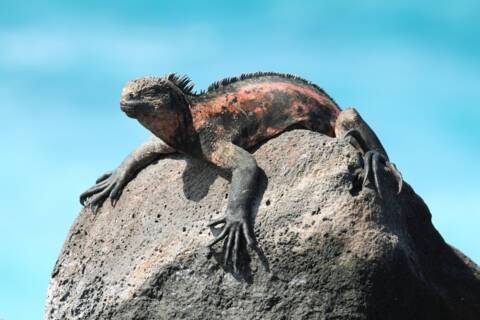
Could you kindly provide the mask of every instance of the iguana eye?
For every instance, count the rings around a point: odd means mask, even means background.
[[[164,102],[169,102],[170,100],[170,94],[168,93],[161,93],[160,95],[159,93],[159,98]]]

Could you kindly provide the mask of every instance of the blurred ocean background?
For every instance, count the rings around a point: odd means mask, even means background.
[[[424,199],[432,211],[434,224],[446,240],[479,263],[480,187],[480,1],[430,1],[230,1],[24,1],[0,0],[0,320],[41,319],[50,274],[69,228],[81,208],[77,198],[102,172],[116,167],[126,155],[149,135],[146,130],[119,110],[119,97],[122,86],[130,79],[145,75],[162,75],[168,72],[187,73],[200,90],[219,78],[259,70],[295,73],[320,85],[343,107],[355,106],[377,133],[405,178]]]

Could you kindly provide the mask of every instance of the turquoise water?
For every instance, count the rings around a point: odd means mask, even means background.
[[[146,130],[120,112],[118,105],[120,90],[128,79],[144,75],[160,75],[173,71],[187,73],[202,89],[216,79],[249,71],[266,70],[296,73],[319,84],[343,106],[355,106],[376,131],[406,179],[425,200],[432,211],[434,223],[447,241],[463,251],[478,263],[480,259],[480,248],[477,231],[480,225],[479,199],[480,117],[480,22],[478,1],[402,1],[397,3],[382,1],[332,1],[328,4],[318,4],[314,1],[243,1],[229,4],[225,1],[209,1],[202,4],[186,1],[111,1],[77,1],[74,5],[61,1],[2,1],[0,6],[0,169],[0,318],[7,320],[41,318],[50,273],[70,225],[80,209],[77,196],[102,172],[117,166],[124,156],[149,135]]]

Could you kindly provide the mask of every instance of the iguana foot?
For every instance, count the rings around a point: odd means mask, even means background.
[[[248,245],[256,251],[258,251],[257,244],[253,230],[245,217],[239,218],[228,214],[226,217],[218,219],[208,224],[215,239],[210,242],[207,246],[210,248],[221,240],[225,239],[226,243],[224,259],[224,263],[227,267],[231,263],[236,274],[241,266],[239,260],[242,245],[246,242]],[[213,228],[220,224],[225,224],[220,228]]]
[[[101,205],[102,205],[106,198],[110,198],[112,205],[114,205],[120,196],[123,188],[129,180],[126,170],[119,168],[116,170],[107,172],[98,178],[95,185],[84,192],[80,196],[80,203],[85,206],[90,206],[95,214]]]
[[[364,172],[363,187],[367,184],[371,174],[373,176],[373,180],[376,188],[381,199],[382,195],[379,179],[379,171],[381,165],[388,168],[390,172],[394,175],[398,185],[398,194],[402,191],[403,183],[403,179],[401,174],[396,167],[394,163],[392,163],[386,159],[384,155],[375,150],[369,150],[364,155]]]
[[[360,150],[363,154],[364,164],[364,173],[363,186],[365,186],[372,175],[374,183],[379,195],[382,198],[379,175],[380,166],[386,167],[394,176],[398,185],[398,194],[402,191],[403,185],[403,178],[400,172],[394,163],[390,162],[386,156],[377,150],[368,150],[367,144],[364,140],[360,132],[355,129],[351,129],[345,134],[345,138],[356,148]]]

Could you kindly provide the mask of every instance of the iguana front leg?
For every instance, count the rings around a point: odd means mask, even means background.
[[[246,243],[253,248],[257,250],[255,237],[252,222],[249,215],[251,201],[254,195],[258,172],[258,168],[255,159],[252,154],[241,148],[229,142],[222,142],[216,144],[211,153],[206,157],[209,161],[220,167],[232,171],[232,176],[228,202],[225,216],[209,224],[213,235],[217,237],[208,244],[209,247],[226,238],[226,243],[224,263],[227,265],[232,262],[235,273],[239,266],[238,261],[240,246]],[[223,223],[223,227],[219,230],[214,227]]]
[[[159,138],[153,136],[135,149],[132,153],[127,156],[116,170],[107,172],[98,178],[95,185],[84,192],[80,196],[80,204],[91,206],[95,213],[105,200],[109,197],[113,205],[117,201],[124,187],[137,173],[160,157],[161,155],[175,152],[174,149],[166,144]]]
[[[398,186],[398,194],[402,191],[403,179],[401,174],[396,167],[394,163],[390,162],[387,154],[382,144],[374,132],[362,118],[354,108],[349,108],[341,112],[336,122],[335,131],[337,137],[342,137],[347,139],[358,149],[363,153],[364,159],[364,174],[363,185],[365,186],[371,175],[373,175],[373,179],[379,195],[382,198],[381,187],[379,181],[379,170],[381,165],[387,167],[397,180]]]

